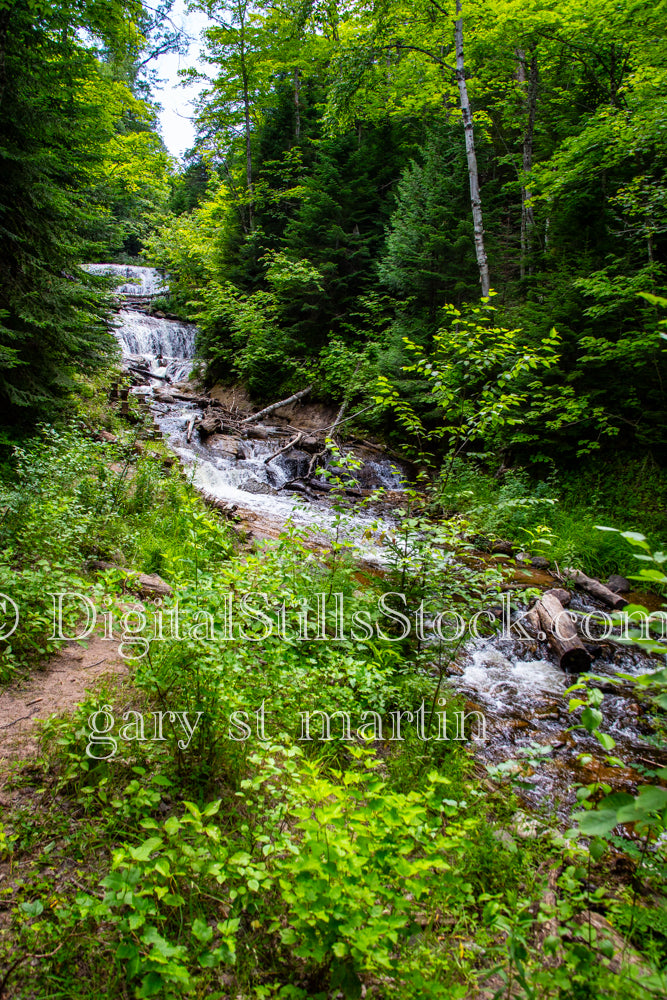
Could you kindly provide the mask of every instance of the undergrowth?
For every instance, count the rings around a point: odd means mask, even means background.
[[[659,996],[664,989],[665,950],[662,923],[664,876],[658,852],[650,865],[628,852],[625,860],[635,881],[609,878],[608,858],[575,832],[566,838],[552,816],[527,835],[521,826],[520,775],[511,769],[480,778],[468,741],[454,739],[454,719],[465,703],[448,687],[447,672],[460,644],[443,638],[434,648],[403,635],[401,620],[378,613],[381,589],[473,613],[501,594],[503,569],[474,561],[461,518],[435,524],[410,493],[387,547],[391,561],[385,578],[360,575],[345,533],[346,506],[340,497],[327,544],[316,549],[295,525],[288,525],[279,540],[241,549],[231,525],[206,508],[179,472],[166,466],[159,441],[134,450],[140,422],[125,425],[107,406],[105,419],[117,442],[95,442],[92,408],[84,402],[77,424],[43,430],[15,455],[14,472],[3,484],[3,588],[19,596],[26,625],[4,647],[5,676],[43,661],[61,641],[48,638],[49,591],[77,591],[110,611],[115,647],[127,658],[131,673],[121,687],[96,689],[74,713],[45,723],[40,758],[4,777],[9,804],[0,821],[0,905],[8,918],[0,931],[0,992],[17,998],[184,997],[234,998],[429,997],[520,997],[565,1000]],[[132,593],[138,574],[157,571],[174,590],[154,605]],[[419,705],[451,713],[431,730],[419,731]],[[74,602],[64,623],[70,636],[81,627],[81,607]],[[504,532],[522,508],[509,505],[510,521],[493,521],[493,532]],[[604,930],[591,932],[590,910],[605,914]],[[343,603],[348,624],[339,635],[335,600]],[[396,739],[397,714],[406,713],[404,738]],[[92,573],[91,558],[114,566]],[[619,949],[615,927],[631,942]],[[335,602],[318,615],[321,596]]]

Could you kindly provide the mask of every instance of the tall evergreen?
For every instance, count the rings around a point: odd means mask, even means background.
[[[103,5],[85,2],[73,8],[66,4],[18,0],[0,10],[0,229],[3,250],[0,256],[0,395],[5,421],[20,422],[33,419],[36,413],[50,415],[71,386],[73,373],[102,364],[114,349],[114,340],[107,328],[105,300],[97,284],[77,266],[95,251],[83,233],[94,227],[103,208],[90,200],[91,186],[99,174],[107,142],[114,133],[112,85],[101,72],[94,48],[82,38],[103,37],[110,46],[137,5],[121,0]]]

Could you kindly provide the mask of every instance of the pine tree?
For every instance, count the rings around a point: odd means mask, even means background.
[[[83,3],[72,9],[63,3],[19,1],[0,10],[0,232],[3,243],[0,258],[0,395],[6,420],[16,423],[32,420],[36,414],[49,415],[71,387],[73,372],[101,365],[114,350],[115,341],[108,329],[105,298],[96,282],[78,267],[94,250],[81,234],[99,221],[100,206],[88,203],[90,186],[97,179],[114,126],[114,85],[102,76],[94,49],[82,41],[83,33],[105,38],[110,45],[136,5],[120,1],[104,5]]]

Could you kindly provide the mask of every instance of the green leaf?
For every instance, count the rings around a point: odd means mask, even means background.
[[[147,861],[152,853],[159,849],[163,844],[163,840],[158,837],[151,837],[140,845],[138,848],[130,848],[130,856],[136,861]]]
[[[602,837],[609,833],[618,824],[617,814],[616,810],[590,810],[592,811],[574,814],[572,817],[573,821],[577,823],[579,832],[584,836],[593,837]]]
[[[213,929],[201,919],[197,917],[192,924],[192,933],[195,938],[202,943],[206,943],[211,940],[213,933]]]
[[[582,713],[581,720],[582,724],[587,731],[591,733],[598,729],[599,725],[603,720],[603,715],[598,709],[588,706]]]
[[[608,734],[595,729],[593,734],[605,751],[611,751],[616,745],[615,740]]]

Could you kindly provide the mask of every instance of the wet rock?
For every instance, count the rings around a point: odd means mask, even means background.
[[[233,459],[243,458],[244,454],[240,447],[240,443],[238,439],[230,435],[215,433],[208,438],[207,443],[208,448],[228,458]]]
[[[549,560],[541,556],[531,557],[530,561],[532,566],[537,569],[548,569],[550,564]]]
[[[491,549],[492,554],[503,554],[508,556],[512,556],[514,551],[512,544],[508,541],[502,540],[497,540],[492,544]]]
[[[607,588],[616,593],[621,594],[629,592],[631,589],[631,583],[624,577],[617,574],[612,574],[607,581]]]
[[[276,495],[279,491],[270,486],[268,483],[262,482],[253,477],[249,477],[244,483],[239,486],[239,489],[252,494]]]
[[[199,422],[197,429],[201,439],[205,439],[221,429],[221,422],[218,417],[208,416]]]
[[[531,557],[529,553],[525,552],[519,552],[516,556],[516,561],[523,562],[527,563],[531,561]]]
[[[307,452],[300,449],[294,449],[278,459],[276,463],[284,472],[288,480],[296,480],[307,476],[310,463],[310,456]]]
[[[164,389],[155,389],[154,392],[154,398],[158,401],[162,403],[171,404],[177,401],[176,400],[175,396],[171,393]]]
[[[300,444],[301,449],[311,454],[320,451],[323,446],[321,441],[314,437],[309,436],[304,438],[303,438]]]
[[[570,592],[563,588],[552,588],[544,592],[544,596],[553,595],[560,603],[563,607],[567,607],[571,601],[571,596]]]

